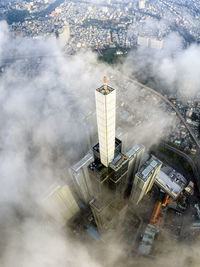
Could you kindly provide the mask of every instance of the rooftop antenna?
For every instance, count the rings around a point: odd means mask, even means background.
[[[104,89],[107,90],[107,78],[108,77],[104,76]]]

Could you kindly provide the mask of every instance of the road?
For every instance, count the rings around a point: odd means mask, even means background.
[[[182,122],[186,128],[190,136],[196,145],[198,149],[200,149],[200,145],[198,140],[197,138],[189,126],[186,122],[184,118],[174,105],[169,100],[168,98],[164,96],[160,93],[153,89],[135,80],[128,78],[129,81],[133,83],[142,88],[144,88],[151,92],[159,97],[171,107],[176,113],[176,114]]]
[[[144,88],[151,92],[151,93],[156,95],[159,97],[173,109],[178,117],[184,125],[188,132],[191,138],[194,142],[197,147],[197,151],[196,155],[192,156],[190,156],[179,150],[166,144],[165,146],[170,150],[178,154],[187,160],[191,167],[193,171],[197,186],[200,192],[200,181],[199,177],[200,169],[200,146],[199,142],[197,138],[190,127],[186,122],[184,118],[174,105],[170,102],[168,98],[164,96],[160,93],[153,89],[135,80],[131,79],[128,77],[127,76],[127,80],[132,83],[142,88]],[[195,158],[197,162],[197,165],[194,163],[193,158]]]
[[[178,149],[177,149],[174,147],[169,145],[169,144],[162,142],[160,145],[177,154],[181,156],[182,157],[187,160],[187,161],[190,165],[192,169],[194,176],[194,177],[199,188],[200,188],[200,183],[198,171],[197,167],[194,162],[192,158],[190,156],[183,152]]]

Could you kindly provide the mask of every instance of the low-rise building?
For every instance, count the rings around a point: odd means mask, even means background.
[[[168,194],[174,199],[176,199],[183,190],[187,185],[188,183],[185,177],[181,174],[176,171],[172,168],[168,166],[163,166],[159,172],[158,173],[155,182],[155,184],[163,190]]]

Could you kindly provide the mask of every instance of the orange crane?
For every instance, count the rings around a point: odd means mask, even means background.
[[[162,217],[160,216],[158,216],[160,211],[161,206],[163,205],[165,207],[169,201],[169,196],[170,195],[166,194],[163,202],[163,204],[161,200],[157,201],[155,206],[150,220],[150,224],[155,225],[160,225]]]
[[[171,197],[167,194],[166,194],[163,202],[163,206],[166,206],[167,205],[169,201],[169,197]]]
[[[161,201],[157,201],[155,206],[150,220],[150,224],[154,225],[157,224],[158,220],[158,216],[162,203]]]

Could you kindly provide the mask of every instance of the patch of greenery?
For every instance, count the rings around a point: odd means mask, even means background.
[[[121,48],[117,48],[119,47],[114,48],[106,47],[105,49],[101,50],[101,54],[103,55],[98,57],[99,61],[101,61],[105,62],[109,64],[112,64],[123,63],[124,60],[127,55],[128,52],[127,49]],[[118,56],[117,51],[120,51],[124,54],[119,55]]]
[[[30,13],[26,10],[16,10],[12,9],[8,11],[6,18],[6,20],[8,24],[12,24],[14,22],[23,22],[26,16],[27,17],[29,14]]]
[[[112,24],[112,20],[106,20],[90,19],[86,19],[83,21],[83,25],[81,25],[85,27],[90,26],[96,26],[110,29]]]

